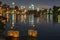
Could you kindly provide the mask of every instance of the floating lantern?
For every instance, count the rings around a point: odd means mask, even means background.
[[[14,31],[10,30],[12,31],[8,31],[8,36],[17,37],[19,37],[19,31]]]
[[[19,31],[14,31],[13,37],[19,37]]]
[[[8,36],[13,36],[13,32],[15,31],[8,31]]]
[[[37,31],[35,30],[28,30],[28,35],[33,37],[37,37]]]

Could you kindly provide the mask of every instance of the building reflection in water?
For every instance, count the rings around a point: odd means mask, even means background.
[[[18,14],[18,10],[13,9],[13,10],[9,10],[10,12],[5,12],[7,13],[3,14],[4,17],[4,14],[6,18],[7,16],[7,22],[9,22],[11,26],[9,27],[14,26],[15,23],[18,22],[25,22],[23,23],[29,22],[27,23],[33,25],[39,23],[39,22],[43,22],[47,23],[47,21],[50,21],[48,20],[52,21],[52,17],[54,16],[50,15],[50,19],[49,18],[49,13],[47,16],[47,11],[46,10],[42,10],[42,12],[41,13],[37,13],[35,9],[35,11],[31,10],[29,12],[25,10],[26,11],[19,10],[20,12]],[[32,38],[35,37],[37,37],[37,31],[35,30],[28,30],[28,35],[30,36],[34,36],[32,37],[29,39],[30,40],[38,40],[36,38]],[[14,40],[18,40],[18,38],[13,38]],[[35,16],[37,17],[34,17],[34,15],[35,13],[36,15]],[[3,13],[0,14],[1,16],[2,14]],[[14,11],[12,12],[10,11]],[[26,14],[26,12],[27,12],[27,13]],[[12,35],[13,35],[13,34],[12,33]]]
[[[48,18],[49,18],[49,13],[47,17],[47,11],[44,10],[42,12],[39,12],[37,13],[36,10],[29,10],[29,11],[28,10],[25,10],[23,9],[23,10],[19,10],[19,11],[18,10],[15,10],[14,9],[12,10],[11,8],[9,11],[6,12],[5,14],[2,15],[2,13],[0,14],[3,16],[5,15],[5,17],[7,17],[7,22],[9,22],[10,23],[10,25],[14,25],[12,24],[13,23],[15,24],[16,22],[24,22],[24,23],[28,22],[29,24],[36,24],[42,21],[45,21],[47,23],[48,20],[49,20]],[[36,17],[34,17],[34,14]],[[51,19],[51,16],[50,19]],[[13,11],[13,12],[12,11]],[[51,21],[52,21],[52,20]]]
[[[29,20],[28,18],[29,24],[33,25],[31,24],[34,24],[34,15],[32,14],[33,15],[29,15]]]

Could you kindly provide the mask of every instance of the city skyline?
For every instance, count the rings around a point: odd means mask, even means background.
[[[3,1],[1,2],[7,4],[11,5],[13,1],[15,4],[16,5],[19,7],[22,5],[27,7],[26,8],[30,6],[32,4],[36,5],[35,6],[35,7],[44,8],[52,8],[54,5],[59,6],[60,6],[59,3],[60,5],[60,0],[0,0],[1,1]]]

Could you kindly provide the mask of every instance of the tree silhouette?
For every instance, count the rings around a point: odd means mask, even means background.
[[[6,17],[0,16],[0,38],[5,37],[3,33],[4,33],[5,29],[4,27],[5,25],[2,21],[6,20]]]
[[[0,2],[0,6],[2,4],[1,0]]]
[[[15,9],[18,10],[18,6],[15,6]]]

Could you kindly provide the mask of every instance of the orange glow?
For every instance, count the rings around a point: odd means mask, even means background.
[[[41,9],[37,8],[37,12]]]
[[[9,8],[6,9],[9,10]]]
[[[8,31],[8,36],[19,37],[19,31],[14,31],[10,30],[12,31]]]
[[[27,10],[23,10],[25,11],[22,11],[22,14],[26,14]]]
[[[13,35],[13,37],[19,37],[19,32],[17,31],[15,31]]]
[[[2,7],[0,7],[0,10],[2,10]]]
[[[14,14],[14,23],[16,23],[16,14]]]
[[[13,31],[8,31],[8,36],[13,36]]]
[[[15,9],[14,11],[16,11]]]
[[[2,20],[3,23],[6,24],[6,20]]]
[[[8,23],[9,15],[9,14],[7,14],[7,21]]]
[[[26,21],[27,17],[28,16],[24,15],[24,21]]]
[[[0,14],[1,17],[3,15],[1,14]]]
[[[33,30],[28,30],[28,35],[33,37],[37,37],[37,31]]]

